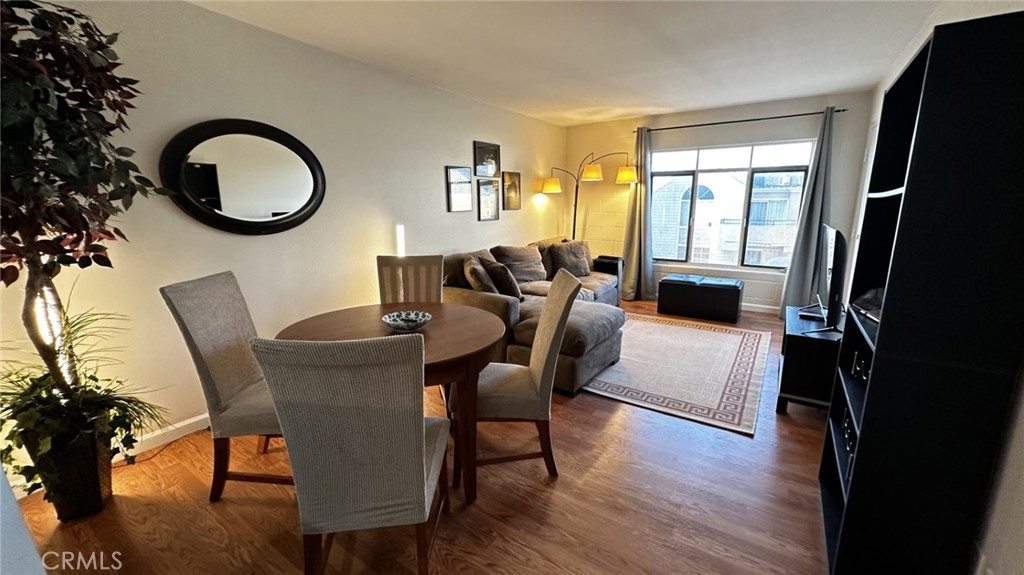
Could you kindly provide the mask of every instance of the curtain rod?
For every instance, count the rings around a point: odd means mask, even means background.
[[[730,124],[751,122],[791,118],[817,115],[821,115],[825,111],[812,112],[766,117],[706,123],[666,127],[648,129],[651,132],[700,127],[723,125]],[[847,111],[845,108],[835,109],[835,113],[841,113]]]

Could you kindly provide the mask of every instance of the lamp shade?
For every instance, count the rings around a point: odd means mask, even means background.
[[[618,168],[615,183],[618,184],[628,184],[637,183],[638,179],[636,167],[632,166],[623,166]]]
[[[596,181],[603,181],[602,168],[600,164],[593,163],[585,165],[579,181],[591,182]]]
[[[547,194],[551,194],[562,193],[562,191],[559,178],[553,177],[544,180],[541,192]]]

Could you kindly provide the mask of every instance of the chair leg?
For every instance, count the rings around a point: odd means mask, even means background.
[[[266,454],[269,448],[270,436],[266,435],[262,435],[258,437],[257,454]]]
[[[442,465],[440,473],[439,483],[441,500],[441,511],[447,514],[450,510],[450,507],[448,489],[448,481],[447,458],[446,456],[442,458]]]
[[[430,540],[427,529],[429,521],[416,525],[417,552],[418,568],[418,575],[428,575],[429,565]]]
[[[214,438],[214,463],[213,476],[210,497],[212,503],[220,500],[227,478],[230,456],[230,438]]]
[[[535,422],[539,435],[540,445],[543,458],[548,471],[549,475],[553,477],[558,477],[558,473],[555,462],[551,442],[549,420],[539,420]]]
[[[303,539],[304,575],[322,575],[323,571],[323,561],[321,556],[323,549],[323,543],[321,534],[304,534]]]
[[[452,482],[452,488],[457,489],[461,486],[462,469],[460,451],[458,439],[458,433],[453,434],[453,459]]]

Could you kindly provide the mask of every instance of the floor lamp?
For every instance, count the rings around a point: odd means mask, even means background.
[[[572,177],[575,185],[573,205],[573,216],[572,239],[575,239],[577,213],[580,182],[590,182],[603,181],[602,168],[598,161],[606,157],[617,155],[626,155],[627,164],[618,168],[615,184],[632,184],[638,182],[636,166],[628,165],[628,152],[613,152],[595,157],[594,152],[585,156],[578,166],[576,173],[557,167],[551,167],[551,176],[543,181],[542,193],[562,193],[560,178],[554,176],[554,171],[557,170],[565,173]]]

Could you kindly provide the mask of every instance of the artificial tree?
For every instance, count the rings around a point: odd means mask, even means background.
[[[3,1],[0,7],[2,58],[0,65],[0,107],[2,111],[2,165],[0,180],[0,279],[8,287],[25,277],[22,323],[43,366],[40,376],[28,378],[33,384],[5,390],[3,415],[14,418],[18,415],[10,407],[57,396],[68,404],[101,388],[112,389],[109,381],[102,383],[91,370],[80,367],[70,334],[61,333],[69,318],[51,280],[67,265],[85,269],[93,265],[112,267],[105,242],[127,238],[110,220],[130,207],[136,194],[167,193],[141,174],[130,158],[135,152],[111,142],[114,135],[127,129],[126,115],[139,92],[134,79],[119,76],[116,71],[121,64],[112,48],[119,35],[103,33],[90,18],[79,11],[47,2]],[[113,423],[129,430],[141,423],[137,417],[156,412],[145,410]],[[129,397],[119,397],[138,407],[148,404]],[[67,413],[65,419],[72,420],[81,413]],[[88,419],[98,421],[104,418],[90,414]],[[93,434],[102,439],[106,432]]]

